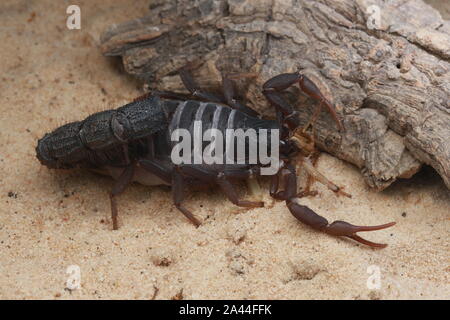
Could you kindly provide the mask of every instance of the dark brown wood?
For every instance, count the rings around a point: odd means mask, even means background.
[[[299,71],[313,81],[328,100],[335,105],[346,130],[340,133],[329,114],[323,112],[315,124],[316,136],[315,141],[320,148],[359,167],[369,185],[378,190],[384,189],[398,178],[408,178],[418,170],[423,163],[433,166],[450,188],[450,22],[443,20],[438,12],[419,0],[319,0],[208,0],[198,1],[153,0],[148,14],[144,17],[111,27],[101,37],[101,49],[106,56],[122,56],[126,71],[142,79],[152,88],[180,91],[183,85],[176,73],[182,67],[195,65],[195,79],[203,79],[201,87],[220,88],[221,74],[253,72],[258,77],[240,80],[236,86],[240,94],[256,110],[266,115],[275,116],[262,95],[262,83],[278,74]],[[303,126],[319,105],[316,101],[302,94],[298,87],[289,88],[286,98],[300,111]]]

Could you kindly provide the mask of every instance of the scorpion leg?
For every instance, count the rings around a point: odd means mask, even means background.
[[[315,181],[315,179],[314,175],[308,172],[307,173],[307,178],[306,183],[304,188],[303,188],[305,192],[310,194],[311,195],[316,195],[319,193],[316,191],[311,191],[311,187]],[[301,165],[306,161],[310,162],[314,169],[316,166],[320,155],[318,152],[314,152],[309,156],[311,157],[305,158],[304,156],[300,156],[301,159],[300,164]]]
[[[259,207],[264,207],[264,202],[261,201],[257,202],[239,199],[238,194],[235,188],[232,183],[228,180],[227,174],[223,172],[222,172],[218,174],[217,179],[217,183],[221,188],[222,190],[231,202],[236,205],[242,207],[252,208]]]
[[[251,195],[261,197],[262,191],[261,187],[258,181],[257,177],[251,177],[247,179],[247,186],[249,190]]]
[[[193,96],[207,101],[219,103],[224,103],[223,99],[214,94],[206,92],[201,90],[198,84],[197,84],[188,70],[184,68],[182,68],[179,72],[180,77],[183,83],[186,88]]]
[[[344,129],[340,120],[336,112],[335,108],[323,95],[320,91],[318,87],[307,77],[299,73],[284,73],[286,74],[281,74],[274,77],[265,82],[263,86],[263,91],[266,96],[270,100],[273,96],[275,92],[280,92],[297,83],[298,83],[300,88],[305,94],[314,99],[320,102],[319,109],[319,113],[323,103],[326,106],[329,112],[332,116],[341,131]]]
[[[256,190],[260,190],[259,184],[256,178],[259,172],[259,168],[253,168],[251,169],[239,167],[231,168],[228,167],[218,174],[216,178],[217,182],[225,194],[231,202],[238,206],[245,207],[264,207],[264,201],[255,201],[243,200],[239,199],[237,192],[234,186],[229,179],[243,180],[247,180],[247,185],[250,191],[254,196],[261,193]]]
[[[137,165],[142,167],[143,168],[147,171],[153,174],[165,182],[169,184],[172,182],[171,177],[171,171],[163,165],[157,161],[150,159],[140,159],[142,160],[138,160]]]
[[[183,176],[176,170],[178,169],[174,169],[174,171],[172,175],[172,183],[173,197],[174,203],[178,210],[182,212],[185,216],[187,218],[197,227],[201,226],[201,222],[187,209],[181,204],[184,198],[184,181]]]
[[[113,225],[113,230],[118,230],[118,219],[117,221],[118,213],[116,196],[124,192],[125,188],[131,183],[134,175],[135,169],[135,165],[133,164],[125,168],[117,180],[110,194],[111,212],[112,221]]]
[[[174,203],[178,210],[180,211],[197,227],[201,225],[200,221],[187,209],[183,207],[181,203],[184,198],[184,180],[181,174],[175,168],[172,173],[171,170],[160,163],[152,159],[142,159],[137,162],[140,166],[149,172],[157,176],[164,181],[172,185],[172,191]]]
[[[381,230],[395,225],[395,222],[374,226],[356,226],[344,221],[335,221],[330,224],[327,219],[319,215],[309,208],[300,204],[300,199],[297,195],[297,185],[295,171],[292,166],[286,166],[282,171],[284,182],[284,192],[282,195],[286,199],[287,206],[294,217],[303,223],[319,231],[335,236],[342,236],[350,238],[356,241],[369,246],[379,248],[383,248],[387,246],[386,244],[375,243],[362,238],[355,233],[359,232]]]
[[[255,117],[259,115],[259,113],[237,100],[235,96],[235,91],[233,83],[231,79],[226,76],[222,78],[222,83],[225,99],[225,101],[221,98],[214,94],[206,92],[200,89],[200,87],[195,81],[189,71],[185,68],[182,68],[179,73],[182,81],[184,85],[193,96],[209,102],[223,103],[226,102],[228,106],[243,112],[251,116]]]
[[[343,187],[341,187],[329,180],[321,173],[316,169],[314,165],[308,158],[304,158],[301,164],[302,168],[307,172],[309,177],[311,177],[327,187],[329,189],[338,195],[342,195],[346,197],[350,198],[353,197],[349,194],[343,191]]]
[[[274,199],[279,200],[285,200],[285,196],[284,191],[279,191],[279,187],[280,183],[283,178],[281,175],[282,170],[279,170],[276,174],[271,177],[270,190],[270,194]]]
[[[170,185],[172,181],[172,171],[170,167],[159,161],[155,159],[155,147],[153,139],[151,137],[147,139],[148,154],[146,158],[137,160],[137,166],[141,167],[147,171],[153,174],[165,182]]]
[[[228,105],[234,109],[236,109],[245,113],[251,116],[256,117],[260,114],[259,113],[237,100],[236,99],[236,94],[234,84],[232,80],[225,76],[222,79],[223,92],[224,92],[225,99]]]
[[[253,175],[251,171],[240,168],[230,169],[226,169],[221,172],[217,173],[217,171],[209,169],[203,167],[187,165],[180,167],[181,172],[187,175],[209,183],[213,182],[217,183],[228,198],[232,203],[238,206],[243,207],[263,207],[265,203],[261,202],[256,202],[245,200],[241,200],[238,196],[236,191],[229,179],[233,179],[244,180],[249,178]]]
[[[276,174],[271,177],[270,187],[269,191],[271,196],[274,197],[278,190],[279,186],[279,176],[280,172],[279,170]]]

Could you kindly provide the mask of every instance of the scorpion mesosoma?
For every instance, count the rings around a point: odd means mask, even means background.
[[[287,102],[282,95],[283,90],[297,83],[304,93],[319,102],[319,106],[312,118],[313,122],[324,105],[341,131],[343,127],[333,106],[310,79],[300,73],[288,73],[275,76],[263,84],[263,94],[275,109],[277,116],[276,120],[263,120],[257,112],[236,99],[233,81],[227,77],[223,78],[223,97],[201,90],[188,71],[182,68],[180,76],[190,95],[164,91],[160,91],[145,95],[118,109],[99,112],[91,115],[83,121],[68,123],[47,134],[39,141],[36,149],[37,157],[42,164],[50,168],[86,168],[108,174],[116,180],[110,195],[113,230],[118,229],[118,212],[116,198],[133,181],[148,185],[171,185],[174,204],[195,226],[200,226],[200,221],[182,204],[185,186],[196,188],[219,186],[231,202],[238,206],[251,208],[264,206],[263,202],[251,201],[239,199],[238,194],[232,182],[247,179],[260,174],[261,164],[253,165],[208,165],[203,163],[196,165],[174,165],[170,156],[173,143],[170,138],[172,132],[177,128],[185,128],[192,131],[192,119],[202,120],[204,131],[208,128],[216,128],[223,131],[228,128],[244,128],[261,127],[269,129],[277,128],[281,132],[279,145],[280,163],[278,172],[271,177],[270,195],[278,200],[283,200],[294,217],[314,229],[335,236],[344,236],[369,246],[382,248],[387,245],[368,241],[358,236],[356,232],[380,230],[393,226],[395,222],[374,226],[356,226],[343,221],[329,223],[326,219],[300,203],[300,198],[310,193],[309,191],[297,192],[297,178],[293,160],[295,155],[302,151],[297,134],[300,124],[298,113]],[[315,178],[326,185],[337,194],[346,194],[338,187],[318,173]],[[310,173],[316,169],[309,165]]]

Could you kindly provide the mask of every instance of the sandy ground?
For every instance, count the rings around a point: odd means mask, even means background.
[[[426,169],[410,180],[397,182],[384,192],[374,193],[366,187],[357,169],[324,153],[319,160],[319,169],[352,194],[354,199],[338,198],[319,184],[314,186],[320,193],[317,197],[304,199],[304,203],[330,219],[343,219],[356,224],[375,224],[397,221],[395,228],[366,235],[372,240],[390,243],[386,249],[375,250],[313,231],[295,220],[282,202],[274,204],[264,195],[268,207],[246,211],[236,208],[218,192],[189,194],[187,204],[205,223],[196,230],[172,205],[171,196],[167,189],[133,185],[119,200],[121,229],[111,232],[107,192],[112,186],[112,179],[83,171],[54,172],[42,167],[35,157],[36,141],[46,132],[68,121],[79,120],[96,111],[121,106],[140,93],[138,83],[121,72],[116,61],[103,58],[98,48],[99,35],[108,25],[140,16],[146,9],[148,1],[135,1],[133,6],[113,1],[77,1],[82,11],[82,30],[68,30],[65,23],[67,3],[58,1],[23,1],[1,1],[0,10],[2,60],[0,67],[0,299],[62,299],[111,298],[168,299],[174,297],[189,299],[231,298],[242,299],[345,299],[450,298],[449,193],[440,179],[431,169]],[[81,288],[73,290],[67,281],[77,276],[67,272],[73,264],[80,270]],[[377,284],[379,274],[380,289],[366,284]]]

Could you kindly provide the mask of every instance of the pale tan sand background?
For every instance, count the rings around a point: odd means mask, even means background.
[[[80,120],[94,112],[123,105],[141,93],[139,83],[120,71],[120,64],[101,55],[98,46],[100,34],[107,26],[141,16],[147,9],[148,1],[75,1],[81,8],[82,30],[67,30],[66,25],[66,1],[6,1],[0,3],[0,129],[0,298],[15,299],[150,298],[167,299],[177,296],[187,299],[231,298],[242,299],[349,299],[450,298],[450,252],[448,243],[450,200],[449,193],[440,178],[429,168],[407,181],[397,182],[384,192],[376,193],[369,190],[354,167],[325,154],[320,157],[319,169],[353,195],[353,199],[338,198],[319,184],[314,185],[320,193],[316,198],[305,198],[304,203],[330,219],[343,219],[353,223],[369,225],[397,221],[394,228],[365,235],[372,240],[390,243],[385,250],[375,250],[316,232],[296,221],[282,201],[271,206],[267,183],[263,185],[267,207],[248,211],[237,209],[218,192],[189,194],[186,204],[205,223],[197,230],[172,206],[171,193],[166,189],[133,185],[119,200],[121,228],[111,232],[108,192],[112,186],[112,179],[83,171],[54,172],[42,167],[35,157],[36,141],[46,132],[67,121]],[[81,289],[68,291],[66,268],[75,264],[81,269]],[[367,288],[367,268],[372,265],[380,267],[381,289]]]

